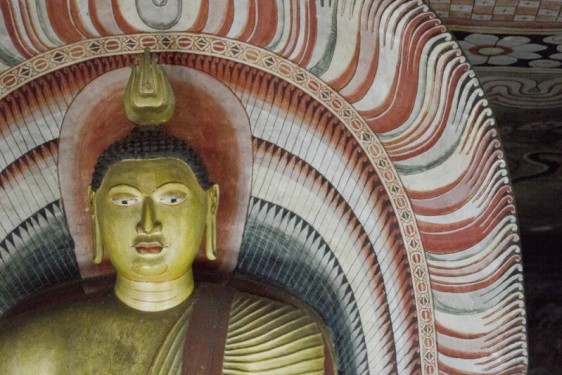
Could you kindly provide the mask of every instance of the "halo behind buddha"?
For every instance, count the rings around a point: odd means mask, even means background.
[[[249,123],[246,113],[239,101],[225,86],[210,76],[192,69],[178,66],[167,66],[166,70],[175,94],[179,98],[174,115],[170,121],[163,126],[165,132],[187,142],[200,154],[208,169],[210,180],[221,185],[221,198],[218,222],[218,245],[219,259],[213,263],[206,261],[202,254],[198,260],[199,267],[215,269],[227,273],[234,268],[241,241],[249,198],[252,159]],[[93,265],[92,258],[90,218],[87,209],[86,189],[91,179],[91,173],[98,157],[109,145],[122,138],[132,130],[133,124],[126,118],[123,107],[123,98],[131,68],[122,68],[103,75],[86,86],[70,105],[61,127],[58,166],[63,201],[70,232],[75,242],[84,245],[76,248],[76,254],[82,277],[88,277],[110,272],[110,268],[106,261],[100,266]]]

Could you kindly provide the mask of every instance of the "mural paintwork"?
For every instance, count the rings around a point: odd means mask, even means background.
[[[472,1],[458,0],[427,0],[427,2],[437,14],[449,24],[473,26],[482,26],[482,22],[485,22],[486,26],[502,27],[552,28],[558,26],[562,19],[562,5],[559,1],[545,0],[476,0]]]
[[[317,310],[333,332],[338,363],[343,373],[524,373],[527,365],[520,251],[512,192],[494,120],[475,75],[453,38],[423,3],[414,1],[298,2],[280,1],[238,2],[207,1],[179,7],[177,2],[137,1],[136,9],[122,2],[92,1],[86,6],[77,1],[46,3],[5,1],[1,4],[2,16],[0,95],[1,204],[6,214],[0,218],[2,297],[3,310],[34,291],[79,276],[84,258],[70,237],[63,212],[57,170],[60,128],[74,98],[94,79],[130,65],[146,46],[158,53],[161,61],[177,70],[199,71],[226,86],[248,114],[251,151],[250,201],[235,272],[286,288]],[[166,17],[154,18],[160,8]]]

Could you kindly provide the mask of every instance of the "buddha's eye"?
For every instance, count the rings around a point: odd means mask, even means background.
[[[127,206],[131,206],[137,203],[138,202],[138,198],[133,196],[114,196],[111,201],[114,205],[126,207]]]
[[[186,197],[185,193],[179,192],[172,192],[164,194],[159,198],[159,201],[165,204],[170,205],[176,205],[182,203],[186,198]]]

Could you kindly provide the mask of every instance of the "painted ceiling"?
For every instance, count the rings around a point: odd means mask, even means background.
[[[559,1],[555,0],[428,0],[427,2],[439,17],[447,24],[456,26],[461,25],[479,27],[511,27],[516,29],[533,28],[549,28],[556,27],[558,22],[562,22],[562,17],[561,13],[562,5]]]
[[[514,372],[523,373],[526,363],[520,259],[513,204],[502,157],[507,159],[515,185],[522,231],[548,232],[560,227],[559,208],[562,121],[557,120],[562,113],[562,37],[556,31],[560,15],[560,1],[479,0],[436,0],[427,2],[450,29],[479,77],[488,99],[482,98],[469,66],[429,10],[420,1],[374,1],[372,22],[385,22],[397,28],[399,18],[427,33],[401,34],[405,46],[428,45],[439,39],[441,51],[426,52],[433,59],[414,61],[398,73],[398,48],[389,39],[373,54],[375,38],[342,38],[329,45],[327,36],[313,33],[316,22],[327,28],[333,20],[350,35],[367,35],[381,31],[375,27],[360,29],[355,22],[361,12],[348,1],[336,12],[337,2],[320,1],[318,7],[297,8],[292,1],[256,2],[253,10],[216,1],[207,2],[224,13],[224,22],[203,18],[182,20],[190,27],[175,27],[174,11],[162,18],[141,10],[167,1],[137,1],[139,14],[127,10],[123,2],[91,1],[88,9],[78,1],[59,2],[55,10],[50,2],[0,2],[3,18],[0,35],[3,87],[13,86],[14,95],[6,95],[14,115],[21,137],[12,143],[26,148],[14,165],[27,173],[28,158],[56,165],[54,156],[58,129],[69,103],[92,77],[130,64],[129,54],[138,53],[153,38],[154,46],[169,61],[230,80],[222,70],[244,64],[281,77],[288,70],[294,87],[313,90],[313,99],[341,117],[341,122],[355,132],[347,140],[365,145],[370,162],[358,163],[357,181],[374,175],[358,166],[371,165],[389,187],[389,196],[396,200],[398,229],[392,226],[382,228],[390,240],[400,231],[406,234],[400,245],[388,245],[398,264],[383,257],[383,273],[387,287],[405,291],[404,301],[412,302],[412,309],[392,308],[398,302],[391,298],[389,311],[410,311],[419,315],[419,327],[407,327],[404,341],[420,339],[422,351],[408,350],[393,355],[389,372],[405,373],[422,367],[425,373],[435,373],[438,353],[440,366],[452,372],[472,370],[493,373],[511,366]],[[309,167],[292,157],[301,151],[274,142],[267,120],[256,115],[252,120],[254,153],[264,162],[253,167],[264,176],[271,172],[301,169],[294,181],[312,179]],[[294,218],[277,212],[299,212],[306,202],[274,202],[279,196],[271,189],[271,196],[252,195],[256,226],[285,226]],[[249,114],[264,97],[252,97],[269,91],[250,91],[242,73],[230,82],[235,93],[248,100]],[[300,38],[298,21],[284,29],[285,20],[264,8],[284,4],[301,17],[308,38]],[[382,366],[384,357],[396,350],[392,341],[377,340],[374,333],[370,352],[381,356],[356,366]],[[36,132],[38,147],[26,137],[27,123],[38,118],[53,127],[53,135]],[[392,315],[392,325],[380,335],[401,339],[402,321],[411,321],[410,316]],[[418,85],[439,93],[451,84],[450,96],[430,105],[431,95],[417,95],[412,87]],[[61,208],[56,194],[36,211],[59,220]],[[428,277],[432,277],[437,318],[424,320],[428,298]],[[335,190],[350,194],[340,199],[342,203],[364,195],[338,179]],[[17,234],[27,227],[40,227],[43,222],[29,222],[26,215],[20,222],[5,224]],[[20,95],[17,85],[30,82],[33,74],[47,76],[30,91]],[[506,153],[500,150],[487,105],[494,109]],[[328,188],[325,199],[334,217],[341,216],[339,202]],[[416,263],[421,240],[430,260],[429,271]],[[53,103],[47,103],[41,92],[34,97],[35,87],[53,86]],[[368,74],[379,66],[397,74],[395,82],[386,81],[383,74]],[[367,58],[349,53],[352,39],[363,44]],[[340,153],[354,163],[355,154],[345,154],[352,148],[329,139]],[[416,284],[416,301],[401,275],[410,273]],[[320,177],[333,172],[327,156],[318,168]],[[402,79],[410,68],[420,69],[420,81]],[[342,224],[342,232],[355,234],[354,216]],[[442,117],[443,111],[462,122],[461,131]],[[390,165],[396,166],[405,187],[389,183],[396,180]],[[500,354],[485,341],[498,339],[505,350]],[[413,97],[395,101],[398,85]],[[377,134],[393,161],[383,160]],[[152,37],[142,33],[149,29],[170,30]],[[405,190],[412,204],[399,211]],[[175,49],[201,57],[186,60]],[[359,224],[361,217],[360,205],[351,209]],[[462,332],[467,317],[474,318],[474,325]],[[478,301],[465,304],[468,289]],[[406,120],[401,103],[415,114]],[[514,326],[502,324],[504,315],[514,319]],[[408,232],[414,218],[421,231]],[[314,177],[312,186],[326,186],[322,179]],[[492,256],[503,266],[489,267]],[[445,180],[446,171],[461,177]],[[40,72],[43,64],[50,67],[49,75]],[[21,97],[33,98],[29,109]],[[467,352],[457,359],[459,345]],[[457,96],[464,98],[466,106],[458,105]],[[44,116],[46,108],[53,109],[53,116]],[[292,175],[288,175],[285,187],[293,183]],[[35,168],[29,175],[37,175],[44,170]],[[337,134],[339,122],[332,138],[345,139]],[[430,108],[430,120],[421,109]],[[196,36],[203,29],[210,37]],[[18,118],[19,111],[33,114]],[[384,18],[386,8],[394,18]],[[494,290],[495,297],[489,297],[486,290]],[[385,206],[374,209],[391,212]],[[98,65],[88,63],[94,56]],[[228,20],[241,16],[238,23]],[[225,35],[236,43],[222,40]],[[302,227],[303,238],[309,229]],[[244,10],[235,14],[230,8]],[[362,257],[356,264],[366,264]],[[211,60],[220,62],[217,69]]]

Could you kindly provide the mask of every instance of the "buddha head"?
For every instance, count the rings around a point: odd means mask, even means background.
[[[118,275],[132,281],[147,282],[163,282],[175,280],[189,272],[204,237],[207,259],[214,260],[216,256],[216,224],[219,193],[218,185],[210,183],[206,169],[199,155],[186,143],[164,133],[158,126],[170,119],[174,111],[175,101],[174,94],[163,70],[146,51],[144,58],[133,67],[125,95],[124,106],[128,119],[138,126],[129,135],[107,148],[98,159],[94,168],[91,184],[88,188],[89,207],[92,218],[94,241],[94,261],[99,264],[106,252]]]
[[[131,280],[160,282],[176,279],[191,269],[201,243],[204,237],[207,259],[214,260],[216,256],[216,222],[219,194],[219,185],[209,183],[206,169],[200,158],[189,145],[180,140],[173,138],[156,128],[135,130],[125,138],[109,147],[98,159],[88,191],[94,236],[95,263],[102,262],[104,251],[119,275]]]

